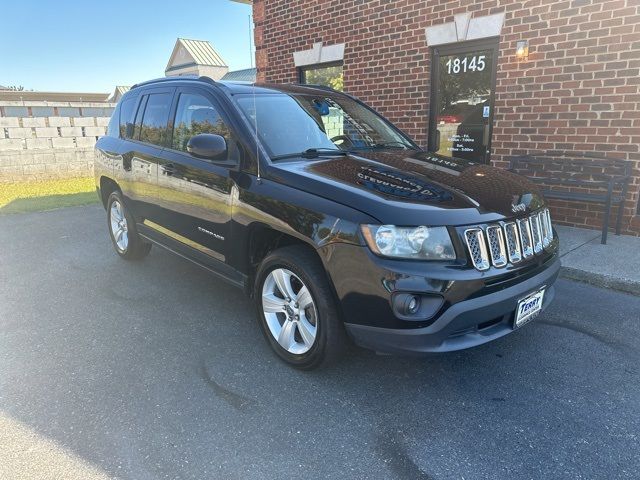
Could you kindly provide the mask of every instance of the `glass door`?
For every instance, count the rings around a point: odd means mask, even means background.
[[[469,42],[447,46],[433,48],[429,144],[429,150],[444,156],[462,158],[480,163],[489,163],[498,46],[498,39],[487,41]]]

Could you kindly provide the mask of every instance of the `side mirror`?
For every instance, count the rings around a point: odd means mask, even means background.
[[[227,148],[226,140],[222,136],[213,134],[199,134],[190,138],[187,144],[187,151],[191,154],[199,158],[214,160],[226,160]]]

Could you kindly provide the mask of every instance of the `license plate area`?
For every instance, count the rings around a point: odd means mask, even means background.
[[[519,300],[516,309],[514,323],[514,328],[518,328],[533,320],[540,312],[542,308],[545,291],[545,288],[542,288],[534,292]]]

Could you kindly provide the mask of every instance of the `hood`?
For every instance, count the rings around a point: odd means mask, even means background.
[[[354,155],[308,160],[303,159],[272,164],[271,172],[277,180],[298,189],[321,196],[357,209],[377,219],[383,224],[410,225],[461,225],[493,221],[523,214],[541,207],[544,202],[538,187],[522,177],[505,170],[456,158],[446,157],[427,152],[399,151],[367,151]]]

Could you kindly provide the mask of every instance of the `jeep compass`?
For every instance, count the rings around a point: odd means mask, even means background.
[[[109,123],[107,135],[97,141],[95,169],[97,191],[107,211],[108,231],[117,254],[128,261],[144,258],[154,244],[179,255],[244,290],[253,300],[264,336],[279,357],[293,366],[310,369],[337,358],[351,341],[380,353],[411,353],[444,352],[476,346],[498,338],[527,324],[549,305],[554,296],[554,282],[559,272],[558,241],[540,188],[514,173],[464,159],[442,156],[422,150],[410,137],[356,98],[318,85],[258,85],[215,82],[205,77],[173,77],[137,84],[122,97]]]

